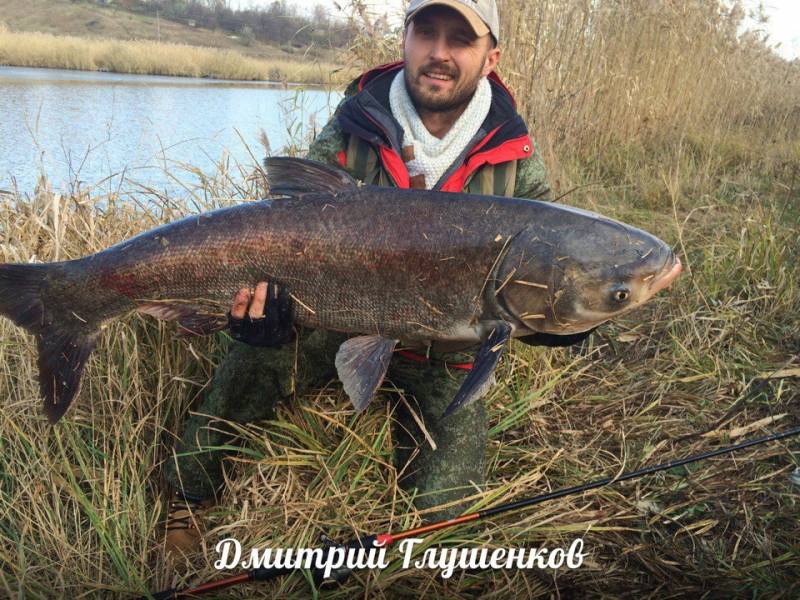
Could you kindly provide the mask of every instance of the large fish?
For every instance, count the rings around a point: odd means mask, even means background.
[[[363,410],[381,383],[397,343],[480,342],[474,366],[447,412],[481,396],[510,337],[532,342],[539,335],[568,335],[583,332],[641,305],[678,276],[681,264],[665,243],[646,232],[589,212],[552,203],[510,198],[361,186],[342,170],[300,159],[274,158],[266,160],[271,192],[280,198],[244,204],[186,218],[151,230],[95,254],[76,260],[44,264],[0,264],[0,312],[37,337],[39,381],[46,415],[54,423],[64,414],[79,389],[82,372],[104,323],[135,311],[178,322],[184,331],[204,335],[226,327],[224,315],[235,291],[265,280],[281,284],[295,300],[294,322],[307,326],[357,334],[342,345],[335,358],[339,376],[356,409]]]

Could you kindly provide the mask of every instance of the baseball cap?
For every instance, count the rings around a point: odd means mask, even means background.
[[[499,19],[497,6],[495,0],[410,0],[405,19],[406,24],[422,9],[435,5],[441,5],[449,7],[459,12],[468,22],[479,37],[491,32],[496,42],[499,40]]]

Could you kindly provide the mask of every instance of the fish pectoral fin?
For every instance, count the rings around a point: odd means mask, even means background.
[[[150,315],[162,320],[172,320],[177,321],[179,328],[175,335],[180,338],[210,335],[227,327],[228,323],[226,316],[219,307],[196,304],[187,304],[168,301],[154,301],[139,305],[136,311]]]
[[[498,362],[508,345],[512,329],[510,324],[499,320],[484,340],[476,355],[472,368],[459,389],[455,397],[445,410],[441,418],[445,418],[460,408],[480,398],[486,393],[493,383],[493,374]]]
[[[596,327],[585,332],[574,334],[562,335],[543,333],[539,332],[529,335],[517,338],[517,340],[525,344],[533,346],[562,347],[572,346],[579,343],[588,337],[591,333],[595,331]]]
[[[307,193],[317,193],[321,192],[334,193],[357,187],[358,183],[345,171],[327,164],[305,159],[286,157],[267,157],[264,161],[270,194],[295,196]]]
[[[384,379],[393,351],[399,340],[385,338],[378,335],[353,337],[345,341],[338,350],[335,359],[335,364],[339,378],[343,385],[344,389],[357,411],[363,411],[374,396],[376,391]]]

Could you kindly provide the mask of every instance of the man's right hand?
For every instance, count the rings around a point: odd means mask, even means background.
[[[292,318],[292,299],[279,285],[259,282],[252,294],[249,288],[242,288],[235,295],[228,317],[231,335],[236,340],[256,347],[279,347],[293,339],[294,333]]]

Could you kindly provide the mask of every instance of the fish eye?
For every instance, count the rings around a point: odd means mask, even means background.
[[[630,291],[625,288],[618,288],[612,291],[612,298],[615,302],[620,303],[624,303],[629,299],[630,295]]]

